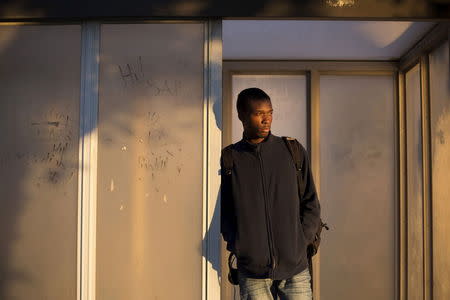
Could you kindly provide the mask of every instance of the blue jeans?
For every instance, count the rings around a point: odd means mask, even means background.
[[[241,300],[272,300],[276,299],[285,300],[312,300],[312,294],[310,282],[311,276],[307,267],[305,270],[285,280],[273,280],[269,278],[261,279],[248,278],[239,271],[239,283]]]

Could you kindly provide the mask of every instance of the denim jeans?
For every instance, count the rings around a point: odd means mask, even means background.
[[[312,294],[310,282],[311,276],[307,267],[305,270],[285,280],[273,280],[269,278],[261,279],[248,278],[239,271],[239,283],[241,300],[312,300]]]

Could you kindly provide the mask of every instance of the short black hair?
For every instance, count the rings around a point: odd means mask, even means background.
[[[260,100],[264,100],[271,101],[270,97],[262,90],[258,88],[254,87],[250,88],[248,88],[243,90],[238,94],[237,101],[236,105],[238,113],[244,113],[248,112],[249,108],[250,104],[249,106],[250,101]]]

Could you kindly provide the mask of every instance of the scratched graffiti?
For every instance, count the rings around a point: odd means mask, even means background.
[[[6,165],[11,162],[14,157],[17,161],[21,161],[25,163],[25,165],[32,165],[37,163],[46,164],[53,167],[58,168],[64,169],[66,167],[64,158],[66,151],[69,146],[69,142],[64,143],[60,142],[58,144],[54,143],[51,148],[47,149],[49,151],[30,152],[32,151],[26,150],[17,151],[13,154],[11,153],[7,153],[1,158],[0,162],[4,165]]]
[[[181,81],[179,80],[156,79],[154,75],[149,72],[145,70],[142,58],[141,56],[138,56],[135,62],[130,63],[126,63],[122,65],[117,65],[117,72],[122,82],[124,88],[129,88],[141,86],[147,88],[150,95],[157,96],[167,95],[174,96],[178,96],[181,86]]]
[[[182,172],[183,166],[180,155],[182,152],[182,146],[176,141],[170,139],[172,139],[162,119],[162,115],[157,112],[151,111],[146,113],[144,122],[144,129],[146,133],[147,150],[141,153],[137,157],[137,161],[138,167],[144,170],[150,174],[152,180],[157,180],[158,178],[162,178],[162,172],[168,172],[175,171],[175,174],[180,175]],[[138,137],[139,142],[143,142],[143,139]]]
[[[141,168],[144,168],[153,171],[157,171],[165,168],[168,162],[169,158],[168,156],[161,155],[157,155],[153,154],[152,157],[145,156],[141,155],[138,156],[138,162]]]
[[[148,112],[146,116],[145,120],[147,135],[148,142],[153,145],[156,143],[157,144],[163,144],[161,143],[167,144],[168,136],[167,130],[166,130],[165,126],[162,125],[160,121],[161,117],[157,112]]]
[[[167,150],[164,152],[152,152],[138,155],[137,160],[138,167],[144,171],[155,184],[154,187],[155,192],[159,193],[159,186],[164,182],[170,182],[174,175],[180,176],[182,175],[183,165],[180,158],[176,155]]]
[[[33,174],[32,182],[38,187],[45,183],[50,184],[65,184],[74,178],[78,167],[76,163],[70,162],[67,153],[73,149],[74,145],[73,130],[75,123],[69,115],[52,109],[30,121],[23,132],[23,136],[18,137],[20,144],[0,152],[0,167],[12,170],[12,168],[27,168],[34,171],[29,174]],[[75,139],[77,143],[79,139]]]
[[[68,114],[61,113],[52,109],[40,116],[30,121],[31,130],[34,131],[35,138],[37,138],[40,140],[44,139],[70,142],[72,140],[73,130],[73,121]]]

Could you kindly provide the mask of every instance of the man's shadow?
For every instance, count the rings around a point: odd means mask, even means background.
[[[221,272],[221,243],[222,238],[220,232],[220,189],[219,191],[212,218],[207,230],[203,238],[202,243],[200,247],[203,245],[205,251],[202,254],[205,258],[208,263],[211,264],[212,268],[217,276],[214,280],[218,279],[219,285],[221,281],[222,270]],[[226,275],[226,270],[223,271],[224,275]]]
[[[216,196],[215,206],[211,220],[203,237],[202,241],[199,246],[202,255],[211,266],[217,276],[211,280],[217,280],[219,285],[221,281],[221,248],[222,238],[220,232],[220,188]],[[213,107],[213,115],[215,118],[215,124],[218,129],[222,131],[222,102],[217,99],[213,99],[214,102]],[[210,166],[216,166],[218,162],[208,162]],[[220,176],[220,169],[215,171],[218,176]],[[212,203],[214,199],[208,199],[208,203]]]
[[[228,266],[221,267],[221,255],[228,255],[229,252],[226,251],[222,245],[222,237],[220,231],[220,192],[221,188],[219,188],[215,201],[215,205],[212,217],[202,241],[199,246],[200,251],[205,258],[207,263],[211,265],[214,272],[213,278],[208,278],[208,280],[217,280],[219,286],[222,287],[221,280],[227,280],[228,272]],[[222,129],[222,101],[214,101],[213,110],[217,128]],[[236,300],[240,299],[239,294],[239,287],[234,285],[231,299]],[[220,175],[220,169],[216,169],[216,174]],[[212,165],[216,165],[216,162],[208,162]],[[212,199],[208,199],[208,203],[212,203]],[[228,145],[222,145],[222,148],[226,146]]]

